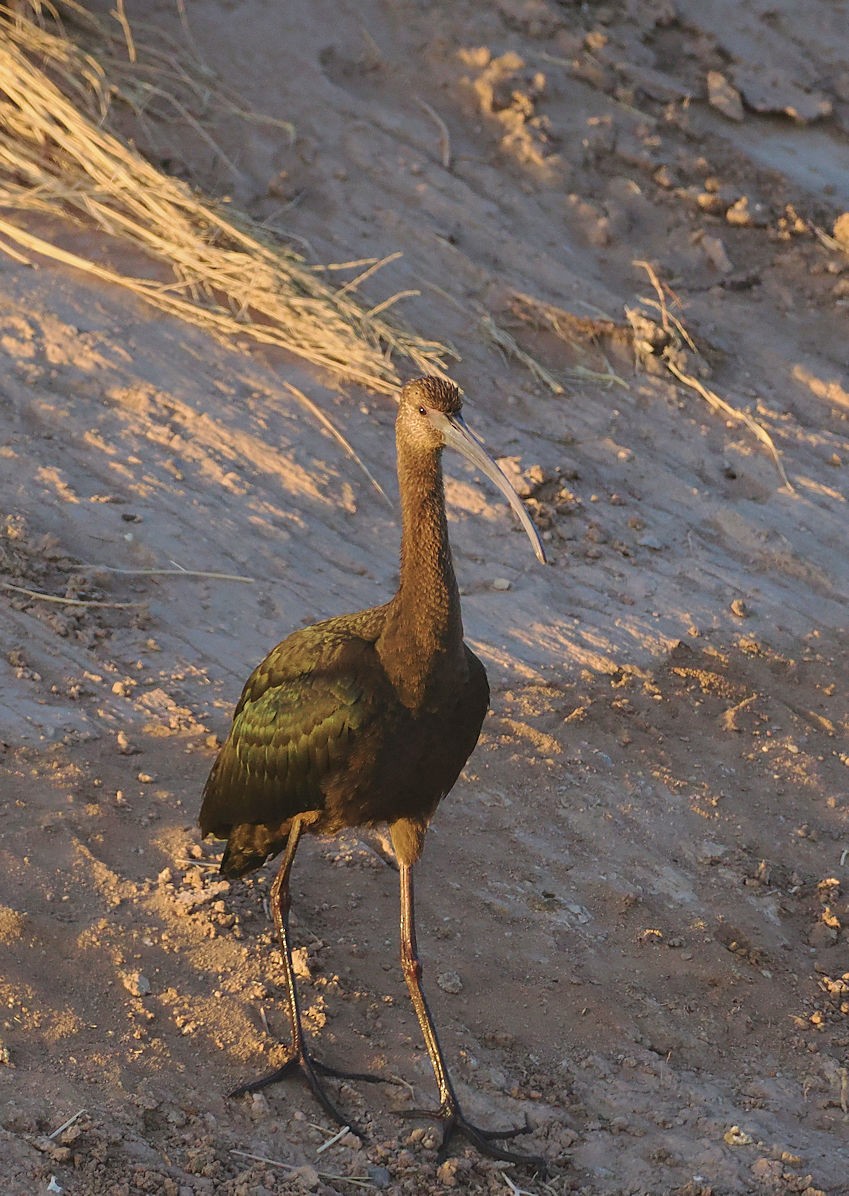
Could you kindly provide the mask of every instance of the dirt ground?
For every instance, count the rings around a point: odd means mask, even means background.
[[[242,884],[218,878],[219,843],[200,843],[195,823],[204,779],[246,673],[293,626],[386,599],[397,578],[398,520],[336,443],[297,406],[282,382],[295,383],[332,416],[394,500],[393,404],[278,354],[220,342],[55,264],[0,259],[0,581],[107,606],[50,604],[6,587],[0,603],[0,1188],[10,1196],[62,1191],[72,1196],[393,1192],[648,1194],[849,1193],[849,687],[847,508],[849,232],[834,223],[849,207],[849,6],[845,0],[639,0],[605,3],[209,0],[125,4],[138,41],[165,35],[253,109],[292,121],[295,137],[214,107],[196,113],[228,162],[184,120],[126,128],[166,168],[251,212],[317,263],[401,254],[363,285],[369,304],[409,290],[394,310],[421,332],[452,342],[471,421],[514,477],[546,535],[552,564],[539,568],[501,500],[456,460],[446,460],[451,530],[468,640],[489,668],[493,704],[476,754],[433,824],[417,885],[424,977],[466,1111],[484,1125],[530,1124],[523,1146],[552,1161],[547,1178],[478,1157],[462,1143],[441,1163],[430,1123],[397,1116],[433,1099],[434,1085],[397,962],[397,874],[383,861],[381,834],[304,844],[292,878],[301,991],[320,1058],[402,1079],[398,1085],[330,1084],[364,1136],[341,1137],[298,1082],[228,1101],[227,1088],[266,1069],[282,1033],[281,970],[266,916],[269,867]],[[672,377],[668,361],[759,423],[780,453],[790,487],[754,431]],[[51,235],[122,262],[123,247],[68,224]],[[487,316],[548,374],[494,344]],[[702,351],[657,352],[675,334],[674,315]],[[672,292],[665,317],[644,260]]]

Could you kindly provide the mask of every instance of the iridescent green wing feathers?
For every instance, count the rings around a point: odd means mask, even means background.
[[[249,678],[235,711],[233,725],[207,780],[200,820],[202,832],[225,837],[232,826],[244,823],[277,825],[300,812],[324,808],[323,783],[347,761],[356,740],[376,716],[380,693],[386,683],[371,638],[334,637],[333,621],[295,633],[271,652]]]

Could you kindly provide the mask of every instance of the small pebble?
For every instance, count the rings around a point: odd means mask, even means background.
[[[308,1163],[295,1169],[290,1173],[293,1178],[296,1176],[301,1187],[311,1191],[316,1189],[321,1186],[321,1178],[317,1169]]]
[[[734,1125],[727,1130],[723,1136],[725,1143],[732,1146],[744,1146],[753,1144],[753,1138],[738,1126]]]
[[[709,263],[718,273],[727,274],[734,268],[721,239],[714,236],[703,236],[701,242],[702,248]]]
[[[744,618],[748,616],[749,610],[744,600],[738,598],[733,600],[730,605],[730,609],[732,614],[739,618]]]
[[[835,221],[833,227],[833,237],[844,247],[849,248],[849,212],[843,212]]]
[[[452,994],[457,994],[462,991],[463,985],[459,975],[454,971],[440,973],[437,977],[437,984],[442,990]]]
[[[740,227],[765,227],[769,221],[768,213],[763,205],[758,203],[750,206],[748,198],[744,195],[728,208],[725,214],[726,221],[732,225]]]
[[[386,1189],[390,1186],[391,1180],[391,1175],[388,1169],[384,1166],[371,1166],[368,1172],[370,1180],[373,1186],[379,1189]]]
[[[116,736],[116,741],[119,753],[126,755],[138,754],[139,749],[134,746],[130,741],[125,731],[119,730]]]
[[[446,1187],[457,1187],[457,1181],[458,1160],[453,1158],[445,1160],[437,1169],[437,1178],[442,1185]]]
[[[508,591],[511,587],[511,582],[505,578],[496,578],[492,583],[492,589],[499,591]]]
[[[313,979],[309,964],[307,947],[297,947],[292,950],[292,961],[295,974],[298,979],[305,980]]]
[[[148,995],[151,991],[151,986],[149,980],[142,974],[137,972],[123,974],[122,979],[124,986],[132,995],[141,997]]]
[[[738,122],[744,121],[744,113],[740,92],[733,86],[725,75],[716,71],[708,71],[706,78],[709,103],[728,119]]]

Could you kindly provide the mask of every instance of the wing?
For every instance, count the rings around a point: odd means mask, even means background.
[[[324,809],[324,783],[344,768],[358,740],[376,717],[380,695],[388,685],[371,637],[335,633],[332,620],[296,633],[274,649],[249,678],[235,711],[232,728],[217,757],[205,787],[200,818],[201,833],[226,837],[234,826],[244,824],[278,826],[298,813]]]

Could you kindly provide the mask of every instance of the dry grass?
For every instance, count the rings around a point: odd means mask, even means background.
[[[586,342],[597,346],[606,339],[612,344],[625,342],[630,345],[638,362],[650,356],[682,384],[697,393],[713,411],[729,419],[743,424],[767,450],[775,465],[783,486],[792,494],[794,489],[785,471],[781,456],[772,438],[765,428],[746,411],[723,398],[683,367],[689,356],[698,361],[701,357],[697,346],[683,322],[669,308],[668,298],[677,304],[678,298],[659,277],[649,262],[638,260],[633,263],[646,271],[657,298],[639,296],[639,308],[625,308],[626,323],[616,321],[607,316],[583,317],[520,292],[512,293],[512,310],[515,317],[527,325],[554,333],[559,339],[573,346]],[[553,375],[519,348],[513,338],[499,329],[490,320],[484,326],[494,342],[526,365],[536,377],[556,393],[559,385]],[[604,358],[605,371],[590,370],[580,366],[569,367],[572,376],[603,385],[628,386]],[[644,335],[656,329],[664,335],[658,339]]]
[[[627,390],[627,383],[614,370],[598,348],[601,337],[621,338],[622,327],[606,317],[596,318],[582,317],[556,306],[521,292],[513,291],[511,295],[511,311],[519,321],[539,330],[547,330],[576,351],[583,351],[588,344],[596,348],[596,355],[601,357],[604,369],[596,369],[580,364],[572,364],[563,369],[564,376],[576,382],[587,382],[606,387],[619,386]]]
[[[659,356],[667,370],[680,382],[701,396],[711,409],[736,422],[742,423],[767,450],[775,465],[783,486],[791,493],[796,493],[787,475],[779,452],[771,436],[762,425],[744,410],[730,403],[681,366],[675,359],[676,353],[666,350]],[[661,326],[674,342],[674,338],[686,345],[693,355],[698,356],[698,349],[682,322],[669,311],[667,301],[667,292],[676,303],[678,298],[659,278],[651,264],[642,260],[636,260],[633,264],[645,270],[657,296],[656,300],[639,297],[642,304],[657,311],[661,318]]]
[[[488,340],[508,357],[518,361],[528,369],[536,381],[544,385],[553,393],[561,396],[566,390],[553,373],[520,347],[514,337],[506,330],[495,322],[489,313],[480,311],[480,326]]]
[[[142,66],[128,61],[118,76],[108,78],[104,64],[80,49],[58,22],[58,8],[66,18],[93,21],[74,0],[63,0],[56,8],[31,0],[32,20],[10,4],[0,4],[0,205],[7,213],[0,226],[6,250],[19,258],[21,250],[57,260],[127,288],[159,308],[225,336],[237,335],[284,349],[308,361],[378,391],[391,394],[399,384],[393,357],[404,357],[420,372],[442,372],[447,346],[420,338],[383,318],[397,295],[369,310],[357,300],[356,289],[379,263],[369,262],[364,273],[337,289],[326,282],[327,270],[309,266],[294,251],[273,243],[246,219],[222,210],[176,179],[162,173],[108,129],[110,97],[116,94],[142,109],[140,97],[167,96],[152,79],[150,65],[134,90],[114,80]],[[70,216],[132,245],[156,263],[148,277],[135,276],[62,247],[53,235],[39,236],[8,217],[11,212]],[[125,53],[136,59],[138,44],[125,20],[122,26]],[[200,136],[208,136],[178,100],[171,98],[178,118],[190,120]]]

